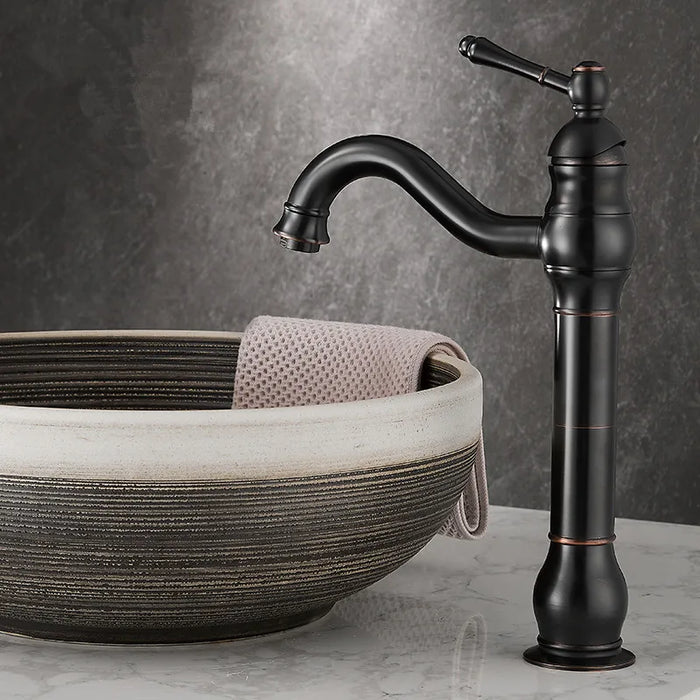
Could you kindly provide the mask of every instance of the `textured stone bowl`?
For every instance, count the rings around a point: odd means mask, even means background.
[[[230,410],[240,334],[199,332],[103,331],[0,334],[0,629],[40,637],[99,642],[173,642],[210,640],[264,633],[301,624],[326,613],[336,601],[378,580],[416,553],[439,530],[464,487],[474,461],[481,420],[481,377],[471,365],[441,354],[426,361],[422,390],[409,395],[339,404],[293,408]]]

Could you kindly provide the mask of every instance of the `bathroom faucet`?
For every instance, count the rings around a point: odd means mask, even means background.
[[[549,148],[551,191],[542,216],[506,216],[484,206],[420,149],[400,139],[378,135],[352,137],[329,147],[310,162],[294,184],[274,232],[286,249],[313,253],[329,241],[326,225],[330,204],[341,189],[358,178],[377,175],[397,183],[460,241],[482,252],[501,257],[539,258],[553,287],[555,339],[549,552],[534,585],[533,604],[539,630],[536,645],[524,651],[524,658],[535,665],[571,670],[599,670],[625,667],[634,663],[634,655],[622,647],[621,630],[627,609],[627,586],[614,554],[615,426],[617,375],[618,316],[620,297],[634,257],[636,235],[626,191],[625,137],[603,114],[608,102],[609,84],[604,66],[592,61],[579,62],[568,76],[514,55],[482,37],[467,36],[460,42],[459,51],[473,63],[491,66],[517,74],[569,96],[575,116],[560,129]]]

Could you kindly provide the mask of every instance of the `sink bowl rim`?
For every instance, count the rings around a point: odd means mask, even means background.
[[[188,424],[193,424],[192,418],[199,416],[206,424],[221,417],[223,422],[229,424],[256,422],[255,415],[262,421],[273,415],[275,420],[283,420],[288,416],[296,422],[301,414],[317,420],[320,408],[323,413],[344,414],[356,407],[391,405],[397,403],[415,402],[424,398],[432,401],[437,393],[448,399],[450,395],[463,391],[464,386],[475,381],[480,381],[480,374],[473,365],[445,353],[434,353],[431,357],[432,361],[458,371],[460,376],[446,384],[407,394],[339,403],[252,409],[190,409],[131,409],[69,408],[38,406],[26,406],[19,404],[0,404],[0,413],[12,420],[12,414],[33,414],[33,420],[40,420],[43,413],[51,424],[55,424],[59,415],[61,421],[100,422],[106,418],[119,422],[121,417],[138,415],[140,421],[152,418],[154,423],[161,425],[170,423],[179,424],[184,418]],[[161,330],[130,329],[126,330],[104,330],[35,331],[0,333],[0,353],[4,342],[14,340],[76,338],[90,339],[127,337],[139,339],[189,339],[229,341],[241,341],[243,332],[227,331]]]
[[[464,449],[478,440],[481,428],[482,406],[482,376],[471,364],[445,354],[434,354],[430,361],[446,368],[460,376],[445,384],[404,395],[332,404],[252,409],[145,410],[141,409],[67,408],[0,404],[0,441],[5,450],[0,462],[0,474],[22,476],[51,476],[83,479],[183,481],[288,478],[336,473],[429,459]],[[0,354],[3,343],[15,340],[90,339],[122,337],[145,339],[185,339],[240,340],[242,333],[230,331],[195,331],[139,330],[117,331],[92,330],[88,331],[37,331],[0,334]]]

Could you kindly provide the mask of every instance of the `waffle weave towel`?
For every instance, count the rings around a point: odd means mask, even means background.
[[[244,332],[239,352],[234,387],[234,408],[256,408],[335,403],[384,397],[416,391],[419,385],[422,366],[429,353],[440,352],[468,361],[463,349],[449,338],[433,332],[385,326],[265,316],[258,316],[251,321]],[[488,512],[488,496],[483,445],[480,438],[475,464],[466,487],[441,533],[464,539],[475,539],[481,536],[486,528]]]

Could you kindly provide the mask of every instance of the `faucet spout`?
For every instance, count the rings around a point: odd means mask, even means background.
[[[318,252],[320,246],[330,241],[326,226],[330,205],[340,190],[355,180],[370,176],[382,177],[396,183],[410,195],[448,231],[460,241],[477,250],[495,256],[517,258],[540,258],[538,242],[541,218],[532,216],[510,216],[498,213],[483,205],[422,150],[404,140],[382,135],[368,135],[349,138],[329,147],[314,158],[303,171],[292,188],[282,216],[273,230],[285,248],[305,252]]]

